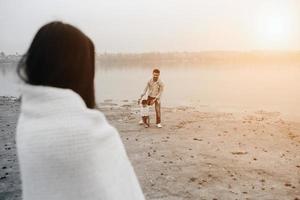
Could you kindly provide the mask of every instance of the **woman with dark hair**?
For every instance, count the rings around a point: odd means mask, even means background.
[[[129,200],[144,199],[141,189],[133,169],[129,161],[118,133],[107,121],[105,117],[101,112],[94,109],[95,105],[94,86],[95,61],[94,48],[92,41],[78,29],[70,25],[59,22],[52,22],[44,26],[38,31],[31,44],[27,53],[20,62],[18,68],[18,74],[26,82],[21,91],[22,95],[21,112],[18,122],[16,138],[22,185],[23,199],[28,200],[119,200]]]

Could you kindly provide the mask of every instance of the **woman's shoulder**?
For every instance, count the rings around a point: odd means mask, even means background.
[[[116,131],[116,130],[108,121],[105,115],[100,110],[96,109],[93,109],[87,108],[83,110],[82,110],[80,118],[82,118],[85,122],[85,127],[89,129],[95,129],[100,130],[98,129],[104,130],[102,129],[107,129],[111,131]]]

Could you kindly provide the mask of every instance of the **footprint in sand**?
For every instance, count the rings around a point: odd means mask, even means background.
[[[105,99],[104,102],[112,102],[114,100],[110,99]]]
[[[290,183],[285,183],[284,185],[287,187],[292,187],[292,184]]]
[[[231,152],[231,154],[236,155],[245,155],[249,153],[245,151],[238,151],[236,152]]]
[[[189,179],[189,182],[195,182],[197,179],[198,178],[192,177]]]
[[[179,129],[184,127],[186,123],[185,122],[181,122],[175,126],[177,127],[175,128],[178,128]]]
[[[202,141],[202,139],[194,138],[193,139],[193,140],[200,141]]]

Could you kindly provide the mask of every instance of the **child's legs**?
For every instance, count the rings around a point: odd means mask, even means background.
[[[147,116],[142,116],[143,123],[146,124],[147,124]]]
[[[143,122],[144,124],[149,126],[150,123],[149,116],[142,116]]]
[[[145,116],[146,118],[146,123],[149,127],[150,123],[150,117],[149,116]]]

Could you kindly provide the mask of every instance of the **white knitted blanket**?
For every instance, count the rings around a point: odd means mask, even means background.
[[[71,90],[51,87],[26,85],[21,89],[22,95],[21,113],[18,122],[16,139],[17,143],[18,157],[20,166],[23,196],[23,200],[143,200],[144,197],[132,167],[128,159],[118,132],[107,121],[104,115],[99,111],[87,108],[84,102],[78,94]]]

